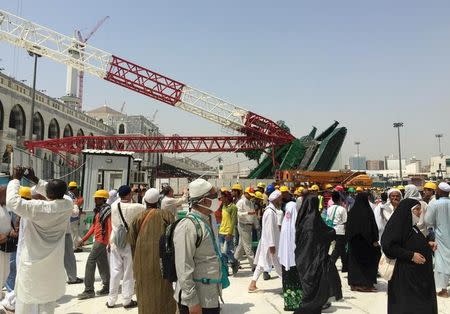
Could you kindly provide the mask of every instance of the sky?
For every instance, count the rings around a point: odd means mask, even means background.
[[[275,121],[284,120],[295,136],[300,137],[308,133],[314,125],[321,131],[336,120],[349,129],[340,159],[347,164],[349,156],[356,153],[355,141],[359,141],[361,154],[370,159],[383,159],[385,155],[398,154],[397,135],[392,122],[403,121],[405,126],[401,129],[402,154],[408,158],[414,156],[427,162],[430,156],[439,154],[436,133],[443,133],[442,153],[449,153],[450,127],[450,1],[395,0],[362,1],[358,0],[274,1],[258,0],[200,1],[114,1],[2,0],[1,8],[67,35],[79,29],[86,35],[104,15],[111,17],[88,42],[92,45],[210,93]],[[106,104],[118,110],[124,101],[126,113],[152,116],[157,109],[156,122],[164,134],[197,135],[217,135],[226,134],[215,124],[86,74],[85,78],[84,111]],[[4,72],[31,83],[33,64],[27,52],[0,41],[0,67],[5,68]],[[66,66],[41,58],[38,66],[37,89],[44,89],[50,96],[61,97],[65,92]],[[226,154],[226,160],[246,160],[242,155]],[[215,159],[214,155],[199,154],[192,156],[202,160]]]

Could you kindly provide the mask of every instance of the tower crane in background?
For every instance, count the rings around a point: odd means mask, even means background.
[[[67,152],[78,155],[85,148],[122,150],[140,152],[162,152],[169,153],[192,152],[234,152],[257,149],[264,150],[291,143],[295,138],[290,132],[271,120],[219,98],[149,69],[65,35],[0,9],[0,39],[76,69],[87,72],[98,77],[201,117],[243,135],[240,136],[176,136],[170,137],[159,136],[155,137],[147,136],[90,136],[70,137],[40,141],[30,141],[25,144],[31,152],[36,148],[43,148],[55,152]]]
[[[106,20],[110,18],[109,16],[105,16],[104,18],[99,21],[86,37],[83,37],[83,36],[80,30],[76,30],[76,35],[79,42],[86,44],[87,42],[94,34],[103,24]],[[81,111],[83,102],[83,98],[84,78],[84,71],[80,69],[79,73],[78,82],[79,80],[78,89],[79,105],[78,110]],[[84,47],[83,44],[80,48],[81,55],[81,59],[83,59],[83,53]]]

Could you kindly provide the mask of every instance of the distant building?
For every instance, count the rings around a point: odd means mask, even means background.
[[[410,163],[406,165],[405,170],[406,174],[409,175],[413,175],[421,173],[422,168],[421,163],[421,161],[416,161],[411,163]]]
[[[114,135],[135,135],[156,136],[160,134],[157,126],[145,117],[141,115],[127,115],[113,109],[105,105],[87,112],[90,117],[94,118],[111,127],[114,131]],[[152,153],[142,153],[138,154],[135,154],[135,156],[142,159],[142,163],[141,164],[142,170],[148,170],[161,164],[162,160],[162,154]]]
[[[422,161],[417,159],[415,158],[417,157],[412,157],[409,161],[410,162],[405,166],[406,174],[410,175],[414,175],[422,173]]]
[[[387,158],[386,170],[399,170],[399,159],[395,159],[392,158],[388,159]],[[407,160],[403,159],[401,161],[402,166],[402,170],[404,170],[406,166],[406,161]]]
[[[351,171],[352,170],[366,170],[366,157],[360,156],[353,156],[349,158],[349,163]]]
[[[450,174],[450,156],[448,155],[445,155],[441,156],[435,156],[430,158],[430,174],[431,176],[440,177],[448,177]]]
[[[369,160],[367,161],[366,162],[366,169],[369,170],[385,170],[384,161],[380,160]]]

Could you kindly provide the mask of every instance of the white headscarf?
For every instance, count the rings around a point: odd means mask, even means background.
[[[386,203],[381,207],[380,216],[381,214],[382,220],[383,218],[386,224],[388,220],[389,220],[395,209],[394,208],[389,198],[389,197],[392,193],[397,192],[400,194],[400,201],[403,199],[402,194],[400,190],[395,188],[391,188],[390,190],[389,188],[387,195],[388,195],[388,199]]]
[[[411,184],[405,186],[405,194],[404,198],[406,199],[407,198],[415,199],[420,201],[422,198],[418,189],[415,185]]]
[[[282,194],[281,193],[279,190],[276,190],[270,194],[268,199],[269,199],[270,202],[272,202],[280,197],[281,197]]]
[[[403,196],[400,190],[396,188],[392,188],[390,189],[389,189],[387,193],[388,197],[388,201],[386,202],[390,202],[389,199],[390,194],[394,193],[392,192],[398,192],[400,194],[400,198],[402,201],[403,197]]]
[[[118,192],[114,189],[110,191],[109,192],[109,197],[107,201],[107,204],[111,205],[112,204],[118,199],[118,195],[117,197]]]

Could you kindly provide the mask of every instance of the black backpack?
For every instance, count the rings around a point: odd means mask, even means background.
[[[159,244],[160,262],[160,268],[162,277],[172,283],[177,281],[177,276],[175,264],[175,250],[173,241],[173,237],[175,229],[179,222],[184,219],[188,219],[193,222],[196,228],[197,235],[197,239],[195,245],[197,249],[200,245],[203,237],[203,232],[201,227],[197,219],[188,215],[186,217],[177,220],[171,224],[167,226],[164,234],[160,238]]]

